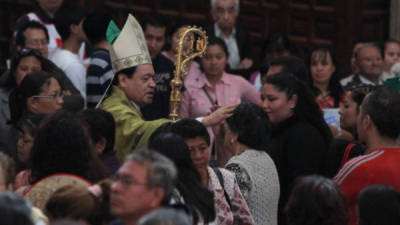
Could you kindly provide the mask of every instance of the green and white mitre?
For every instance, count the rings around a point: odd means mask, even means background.
[[[151,58],[148,49],[142,28],[136,19],[130,14],[129,14],[121,33],[115,23],[111,21],[108,27],[106,35],[107,35],[107,40],[111,43],[110,56],[113,70],[114,74],[121,70],[132,67],[145,64],[152,64]]]
[[[142,28],[141,26],[135,18],[130,13],[121,32],[113,20],[111,21],[108,26],[106,33],[107,41],[112,45],[109,51],[111,60],[112,68],[114,75],[112,79],[115,79],[115,75],[117,72],[127,68],[133,67],[145,64],[152,64],[151,58],[148,49]],[[111,84],[107,87],[106,91],[97,105],[96,108],[98,108],[112,86],[113,81],[109,83]]]

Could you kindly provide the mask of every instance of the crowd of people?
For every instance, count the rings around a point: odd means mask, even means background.
[[[139,22],[130,13],[122,29],[118,28],[111,15],[96,13],[86,15],[80,5],[69,1],[37,0],[37,9],[19,18],[12,39],[12,52],[7,71],[0,75],[0,223],[6,225],[181,225],[204,224],[231,225],[359,225],[400,224],[400,214],[400,41],[389,40],[382,44],[367,40],[354,43],[353,54],[349,62],[353,74],[339,74],[340,68],[333,49],[329,46],[311,46],[307,58],[300,59],[285,33],[272,33],[261,47],[253,45],[246,29],[236,24],[240,9],[240,0],[209,0],[213,22],[204,27],[209,39],[205,55],[187,62],[188,73],[184,76],[178,120],[169,120],[171,92],[179,40],[190,21],[173,21],[152,11]],[[252,48],[261,48],[260,58],[255,60]],[[193,46],[185,39],[181,47],[189,51]]]

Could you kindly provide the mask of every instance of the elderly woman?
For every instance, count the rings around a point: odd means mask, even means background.
[[[185,141],[189,148],[191,158],[197,170],[200,174],[202,184],[214,193],[214,203],[216,211],[216,219],[215,224],[222,224],[226,225],[231,224],[254,224],[254,222],[246,202],[241,193],[234,174],[225,169],[219,168],[211,168],[209,165],[211,154],[209,146],[210,146],[210,138],[206,128],[203,124],[193,119],[182,119],[173,124],[171,128],[171,131],[180,135]]]
[[[332,137],[331,131],[325,122],[321,111],[311,91],[305,84],[293,75],[283,72],[266,77],[266,81],[263,85],[263,107],[269,118],[273,126],[270,145],[267,151],[274,160],[278,171],[281,186],[280,209],[280,216],[283,216],[282,210],[286,202],[295,180],[297,177],[312,174],[323,174],[325,167],[325,156],[330,144]]]
[[[182,93],[182,100],[180,108],[180,118],[194,118],[204,116],[210,113],[215,108],[221,106],[226,106],[235,104],[239,104],[243,99],[255,103],[260,103],[260,95],[259,91],[247,81],[240,76],[226,73],[225,68],[227,65],[228,51],[224,41],[218,38],[210,38],[208,41],[208,46],[206,54],[201,60],[202,73],[194,75],[190,73],[185,81],[186,90]]]
[[[225,167],[235,173],[237,179],[242,193],[247,202],[256,224],[260,224],[277,225],[278,203],[280,191],[278,174],[274,163],[270,157],[266,152],[268,139],[270,132],[270,125],[266,115],[262,108],[252,103],[241,103],[234,111],[232,116],[226,119],[224,127],[225,134],[224,141],[226,148],[232,152],[233,156],[227,163]]]

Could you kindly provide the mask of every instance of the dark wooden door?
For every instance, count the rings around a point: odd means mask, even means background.
[[[345,75],[349,74],[349,60],[353,42],[360,39],[382,41],[387,39],[389,31],[389,13],[390,1],[385,0],[277,0],[241,0],[240,7],[240,14],[238,22],[249,30],[255,44],[254,56],[257,57],[262,43],[271,33],[279,31],[287,33],[289,38],[298,51],[299,56],[304,57],[307,49],[312,45],[319,44],[331,45],[334,49],[338,58],[341,74]],[[112,13],[117,23],[122,26],[128,13],[132,13],[140,19],[144,17],[148,12],[154,10],[166,16],[170,21],[179,20],[186,20],[201,25],[211,22],[209,0],[79,0],[88,12],[100,11]],[[9,57],[9,40],[11,36],[14,22],[20,15],[31,10],[34,3],[28,0],[0,0],[0,59],[2,63]]]

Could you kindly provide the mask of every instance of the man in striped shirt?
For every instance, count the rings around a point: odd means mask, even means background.
[[[368,186],[383,184],[392,186],[400,192],[400,146],[395,142],[400,132],[400,95],[396,90],[386,87],[380,88],[368,95],[364,100],[361,106],[361,111],[358,116],[357,121],[357,130],[360,141],[366,143],[366,151],[364,155],[355,158],[346,163],[340,170],[334,179],[337,184],[340,185],[347,198],[351,212],[350,219],[351,225],[357,225],[357,220],[356,207],[358,196],[361,190]]]
[[[94,50],[90,57],[90,61],[89,66],[87,70],[86,77],[86,85],[87,107],[90,108],[94,108],[100,100],[108,87],[113,76],[112,68],[110,58],[109,52],[110,46],[106,39],[106,31],[111,18],[109,15],[101,14],[91,14],[84,20],[83,25],[83,29],[89,41],[93,46]]]

